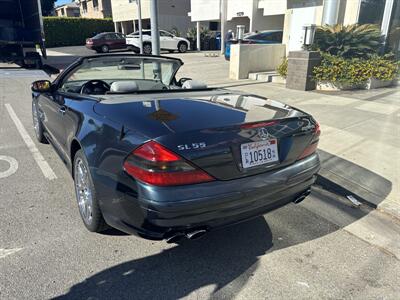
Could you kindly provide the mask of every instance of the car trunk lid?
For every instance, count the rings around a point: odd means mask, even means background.
[[[264,172],[291,164],[300,156],[312,140],[316,122],[313,118],[305,113],[276,101],[242,93],[234,93],[220,90],[212,91],[143,95],[127,96],[110,98],[95,105],[95,111],[100,114],[119,122],[134,132],[139,132],[144,135],[150,140],[154,140],[168,148],[220,180],[228,180],[252,175]],[[246,147],[253,147],[264,146],[269,143],[272,150],[276,151],[277,160],[258,165],[246,166],[242,153],[246,151]],[[253,158],[250,153],[247,158]]]

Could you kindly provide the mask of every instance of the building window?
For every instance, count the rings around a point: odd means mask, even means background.
[[[83,13],[87,13],[87,4],[85,0],[83,3],[82,1],[82,9]]]
[[[61,8],[61,15],[64,16],[65,15],[65,11],[64,8]]]
[[[216,22],[210,21],[209,24],[209,30],[213,31],[217,31],[218,29],[218,22]]]
[[[92,1],[93,3],[93,7],[95,11],[98,11],[99,9],[98,0],[94,0]]]
[[[375,24],[379,26],[379,28],[382,24],[382,23],[385,7],[386,0],[361,0],[360,7],[358,22],[360,24]]]

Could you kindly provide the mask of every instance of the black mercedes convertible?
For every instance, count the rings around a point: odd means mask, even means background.
[[[183,237],[194,239],[213,229],[247,220],[289,203],[302,201],[309,193],[321,164],[316,151],[320,133],[319,125],[309,114],[274,100],[240,92],[217,88],[209,88],[203,83],[187,78],[176,79],[176,75],[183,62],[179,59],[159,56],[111,55],[81,57],[61,73],[53,82],[43,80],[32,83],[32,109],[34,129],[38,140],[52,145],[72,174],[80,214],[87,229],[98,233],[111,226],[127,233],[136,234],[146,238],[174,242]]]

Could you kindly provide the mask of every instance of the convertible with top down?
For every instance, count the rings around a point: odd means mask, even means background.
[[[109,54],[80,58],[63,71],[54,81],[40,80],[32,84],[32,109],[34,129],[38,141],[50,143],[72,174],[79,211],[84,224],[92,232],[102,232],[110,226],[130,234],[136,234],[145,238],[174,242],[183,237],[194,239],[211,230],[250,219],[289,203],[302,201],[309,193],[320,167],[319,157],[316,151],[320,133],[319,125],[311,115],[277,101],[245,93],[218,88],[209,88],[203,83],[187,78],[177,79],[176,74],[183,63],[180,59],[158,56]]]

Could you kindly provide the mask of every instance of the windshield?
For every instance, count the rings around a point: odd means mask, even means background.
[[[151,57],[119,56],[102,56],[84,59],[81,65],[74,69],[64,80],[61,88],[65,91],[72,92],[76,92],[86,83],[92,81],[101,81],[110,86],[115,82],[119,82],[123,81],[125,86],[129,83],[136,86],[138,91],[153,90],[162,90],[168,88],[173,80],[175,75],[182,63],[178,60],[165,58]]]

